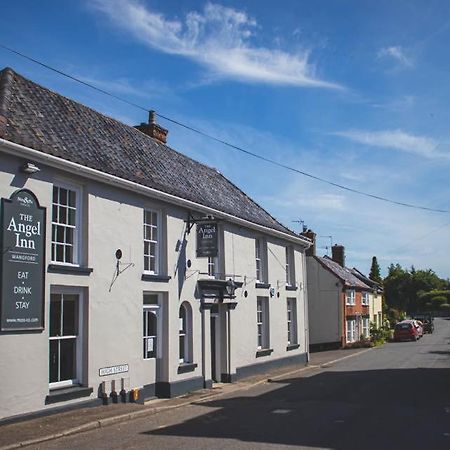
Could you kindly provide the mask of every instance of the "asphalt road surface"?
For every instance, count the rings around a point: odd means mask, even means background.
[[[295,377],[262,384],[203,403],[194,404],[125,423],[29,447],[39,449],[159,449],[273,449],[296,448],[333,449],[390,449],[425,450],[450,449],[450,320],[435,319],[435,334],[425,336],[418,342],[391,343],[337,363],[301,372]]]

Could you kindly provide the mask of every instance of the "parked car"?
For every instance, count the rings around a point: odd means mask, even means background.
[[[414,314],[412,318],[421,321],[423,325],[423,329],[424,333],[433,333],[434,329],[434,327],[433,316],[429,313],[417,313],[419,314]]]
[[[417,321],[411,320],[403,320],[395,325],[394,332],[394,341],[411,340],[416,341],[420,339],[422,333],[423,333],[421,328]]]

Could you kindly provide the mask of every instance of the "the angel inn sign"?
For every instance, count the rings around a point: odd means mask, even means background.
[[[45,238],[46,216],[45,208],[39,206],[39,202],[33,193],[25,188],[13,193],[10,198],[1,200],[1,220],[0,240],[2,253],[0,262],[1,278],[0,303],[1,331],[13,331],[42,330],[44,326],[44,298],[45,276]]]

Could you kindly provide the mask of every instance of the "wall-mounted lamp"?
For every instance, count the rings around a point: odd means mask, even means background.
[[[226,283],[226,289],[227,293],[230,297],[234,295],[236,288],[236,286],[233,280],[230,278]]]
[[[30,162],[26,162],[20,167],[20,171],[30,175],[39,172],[41,169],[35,165],[36,164]]]

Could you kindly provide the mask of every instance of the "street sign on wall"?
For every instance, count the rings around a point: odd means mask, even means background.
[[[12,194],[10,199],[1,199],[1,221],[0,240],[2,253],[1,258],[0,323],[1,331],[13,331],[42,330],[44,326],[45,253],[46,209],[40,206],[36,197],[30,190],[22,189]]]
[[[197,257],[214,257],[218,255],[218,227],[216,222],[209,222],[201,223],[197,223]]]

